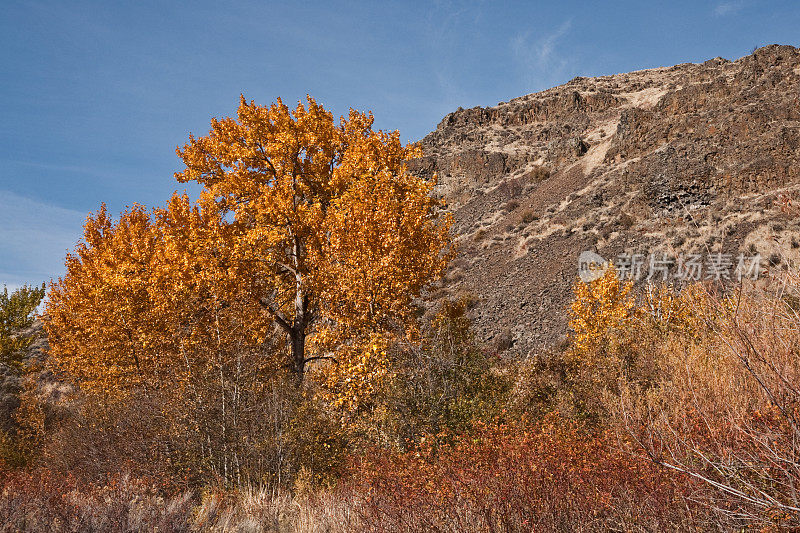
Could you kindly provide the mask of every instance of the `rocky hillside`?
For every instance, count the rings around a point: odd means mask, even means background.
[[[438,190],[453,210],[461,252],[448,275],[447,291],[473,293],[480,300],[473,312],[478,330],[485,340],[511,346],[511,352],[522,355],[557,343],[566,332],[565,308],[569,302],[580,253],[589,249],[607,259],[634,254],[663,253],[676,258],[683,254],[730,254],[736,268],[736,255],[761,255],[764,271],[800,259],[800,220],[790,202],[800,188],[800,49],[773,44],[735,61],[718,58],[699,64],[687,64],[595,78],[575,78],[564,85],[487,108],[460,109],[446,116],[422,142],[425,156],[413,163],[412,170],[424,176],[439,175]]]

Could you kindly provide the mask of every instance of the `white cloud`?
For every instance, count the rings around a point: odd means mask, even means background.
[[[0,285],[6,284],[11,288],[27,283],[40,283],[63,273],[63,264],[66,253],[72,250],[80,237],[86,213],[59,207],[44,203],[9,192],[0,190]]]
[[[735,0],[733,1],[721,2],[716,5],[713,12],[715,16],[724,16],[728,15],[733,14],[741,10],[744,5],[743,0]]]
[[[560,54],[557,47],[559,40],[567,34],[572,26],[572,20],[566,20],[551,33],[537,37],[530,31],[520,33],[512,38],[511,45],[513,54],[528,78],[544,84],[552,82],[560,77],[569,65],[569,61]]]
[[[446,0],[436,0],[429,6],[423,26],[427,47],[430,51],[428,58],[430,71],[437,90],[438,104],[439,108],[448,112],[470,100],[469,88],[460,83],[459,69],[454,64],[454,55],[463,53],[460,47],[464,35],[473,31],[479,26],[480,10]],[[438,108],[436,114],[441,113]]]

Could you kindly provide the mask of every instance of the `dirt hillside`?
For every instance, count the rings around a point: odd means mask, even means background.
[[[680,255],[721,253],[732,258],[731,277],[735,277],[736,257],[761,255],[762,272],[800,259],[800,221],[791,202],[800,188],[800,49],[772,44],[736,61],[717,58],[698,64],[687,64],[595,78],[575,78],[564,85],[485,108],[460,109],[450,114],[422,141],[425,157],[412,162],[412,171],[427,177],[439,174],[437,192],[446,199],[455,218],[461,252],[448,275],[447,292],[472,292],[480,300],[473,312],[479,334],[490,343],[510,334],[511,352],[522,355],[557,343],[566,332],[566,313],[581,251],[592,250],[607,259],[661,253],[677,259]]]

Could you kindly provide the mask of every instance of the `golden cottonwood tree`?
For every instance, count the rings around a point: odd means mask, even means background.
[[[204,187],[203,194],[214,200],[224,222],[225,244],[242,285],[286,335],[290,349],[290,368],[301,382],[309,360],[372,353],[376,334],[385,334],[411,327],[411,302],[427,284],[439,277],[449,257],[449,218],[439,216],[439,202],[430,195],[433,184],[409,174],[404,161],[419,156],[418,146],[402,144],[398,134],[372,130],[373,116],[353,111],[339,122],[311,97],[291,110],[279,100],[269,107],[257,105],[242,98],[236,118],[212,119],[209,135],[191,139],[177,151],[187,167],[175,175],[180,182],[196,181]],[[315,333],[310,351],[307,338]]]
[[[111,392],[112,388],[138,384],[145,378],[158,378],[158,362],[152,357],[156,336],[164,330],[154,323],[149,290],[150,268],[155,251],[156,237],[148,212],[141,206],[135,206],[123,213],[116,225],[103,207],[95,214],[87,217],[83,241],[66,260],[66,276],[50,286],[45,323],[54,360],[65,371],[87,385]]]
[[[267,425],[280,426],[288,416],[283,409],[269,425],[266,405],[282,403],[274,393],[280,368],[289,368],[300,385],[310,360],[328,359],[323,382],[332,406],[351,411],[376,390],[387,369],[386,348],[393,335],[414,334],[412,302],[426,286],[440,276],[450,256],[449,218],[439,213],[439,202],[430,195],[433,184],[409,174],[404,161],[418,155],[418,147],[402,145],[398,134],[372,130],[373,116],[352,111],[337,124],[331,114],[310,98],[291,112],[281,101],[267,108],[241,100],[237,118],[213,119],[209,135],[191,139],[179,152],[187,167],[175,176],[181,181],[197,180],[204,187],[197,203],[177,194],[162,208],[129,207],[115,222],[103,207],[86,221],[83,240],[66,260],[67,274],[50,286],[46,323],[54,366],[104,405],[113,399],[123,414],[128,397],[150,406],[152,423],[140,430],[163,443],[172,464],[201,464],[225,479],[238,479],[258,470],[265,454],[243,443],[269,441]],[[278,472],[285,452],[277,451]],[[274,431],[278,448],[282,430]],[[296,402],[307,396],[290,393]]]
[[[107,393],[130,386],[157,387],[166,380],[181,382],[181,376],[191,374],[192,358],[209,359],[208,346],[257,345],[266,341],[273,325],[283,331],[289,367],[301,382],[309,360],[333,359],[340,379],[358,380],[347,369],[383,371],[368,358],[384,353],[374,348],[385,336],[413,330],[412,300],[440,275],[450,255],[449,219],[439,213],[439,202],[430,195],[433,184],[408,173],[404,161],[419,155],[417,146],[401,144],[398,134],[372,130],[373,116],[352,111],[337,124],[331,114],[310,98],[292,111],[280,101],[266,108],[241,100],[237,118],[212,119],[209,135],[191,140],[178,151],[187,167],[175,176],[181,181],[197,180],[204,188],[196,204],[175,195],[164,208],[149,212],[139,205],[126,210],[115,223],[104,208],[86,220],[84,240],[66,260],[67,274],[51,286],[46,321],[55,360],[65,372]]]

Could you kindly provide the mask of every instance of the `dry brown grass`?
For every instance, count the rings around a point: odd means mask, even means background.
[[[0,474],[0,532],[127,532],[154,531],[172,533],[196,531],[209,532],[273,532],[300,533],[345,532],[357,530],[358,524],[352,503],[322,492],[309,496],[295,497],[282,493],[263,490],[243,490],[236,492],[209,491],[198,497],[187,491],[165,497],[155,484],[122,476],[108,479],[104,484],[82,484],[69,477],[55,476],[45,470],[33,472],[7,472]]]

